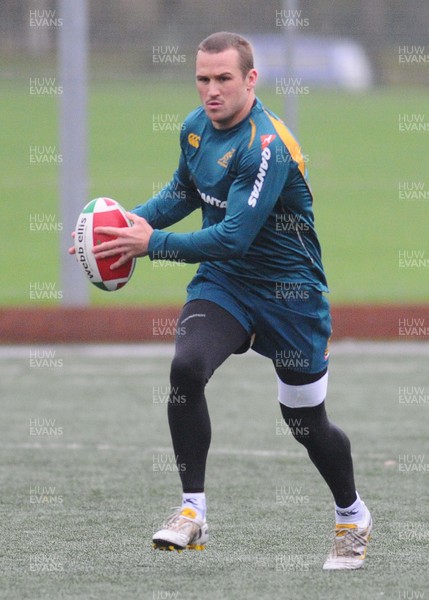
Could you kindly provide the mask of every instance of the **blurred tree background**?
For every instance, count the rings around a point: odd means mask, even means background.
[[[279,0],[247,0],[243,3],[220,0],[214,2],[194,0],[88,0],[90,16],[90,34],[91,56],[95,66],[94,74],[103,75],[103,56],[108,64],[110,75],[117,67],[117,75],[134,76],[155,72],[152,57],[152,46],[167,44],[179,45],[184,53],[191,55],[198,41],[213,31],[227,29],[250,35],[257,33],[282,33],[276,23],[276,17],[285,5]],[[425,0],[361,0],[357,2],[353,0],[298,0],[298,13],[306,23],[305,27],[298,28],[298,35],[332,36],[352,39],[361,44],[370,59],[376,84],[429,83],[429,68],[401,68],[398,59],[399,47],[427,44],[429,27],[429,2]],[[32,57],[40,59],[54,57],[56,45],[56,27],[30,27],[29,22],[32,14],[41,18],[59,10],[57,0],[3,0],[0,4],[0,53],[3,76],[18,75]],[[163,70],[163,74],[173,78],[179,76],[178,69]]]

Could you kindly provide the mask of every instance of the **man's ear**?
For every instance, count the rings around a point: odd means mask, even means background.
[[[247,89],[250,90],[254,88],[256,84],[258,77],[258,73],[255,69],[251,69],[246,76],[247,82]]]

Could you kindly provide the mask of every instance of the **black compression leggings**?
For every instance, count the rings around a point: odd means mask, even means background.
[[[206,461],[211,439],[211,426],[204,389],[213,372],[232,354],[241,350],[249,341],[249,334],[232,315],[216,304],[205,300],[194,300],[185,305],[178,321],[175,356],[172,362],[170,376],[171,392],[168,407],[168,416],[173,445],[184,492],[202,492],[204,487]],[[323,403],[315,408],[291,409],[281,405],[282,414],[296,440],[305,446],[311,459],[329,486],[339,507],[348,507],[356,500],[349,440],[346,435],[328,420]],[[278,368],[278,375],[284,381],[293,385],[301,385],[316,380],[314,375],[299,374]],[[299,431],[293,426],[299,422]],[[315,377],[319,379],[323,372]]]

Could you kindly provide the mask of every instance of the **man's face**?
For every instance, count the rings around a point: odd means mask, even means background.
[[[212,122],[214,127],[218,129],[226,129],[232,127],[240,121],[250,112],[254,98],[254,87],[256,83],[257,73],[255,69],[251,69],[244,78],[239,66],[239,54],[235,48],[230,48],[220,53],[198,52],[196,60],[196,84],[202,104],[208,117]]]

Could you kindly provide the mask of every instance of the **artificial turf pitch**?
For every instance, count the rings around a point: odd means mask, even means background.
[[[230,358],[215,375],[206,389],[214,428],[207,474],[208,515],[211,538],[204,552],[161,552],[151,549],[150,536],[180,499],[180,487],[165,416],[171,346],[95,346],[3,347],[0,353],[2,397],[0,488],[1,530],[0,597],[10,600],[81,599],[276,599],[360,600],[368,598],[425,598],[429,593],[427,573],[429,542],[427,507],[429,448],[427,437],[429,390],[427,375],[428,345],[423,343],[355,344],[345,342],[333,344],[328,407],[331,418],[346,430],[352,440],[358,489],[373,513],[375,526],[364,569],[354,572],[324,572],[321,568],[331,543],[333,509],[330,494],[305,453],[286,430],[277,405],[275,380],[270,362],[253,353]]]

